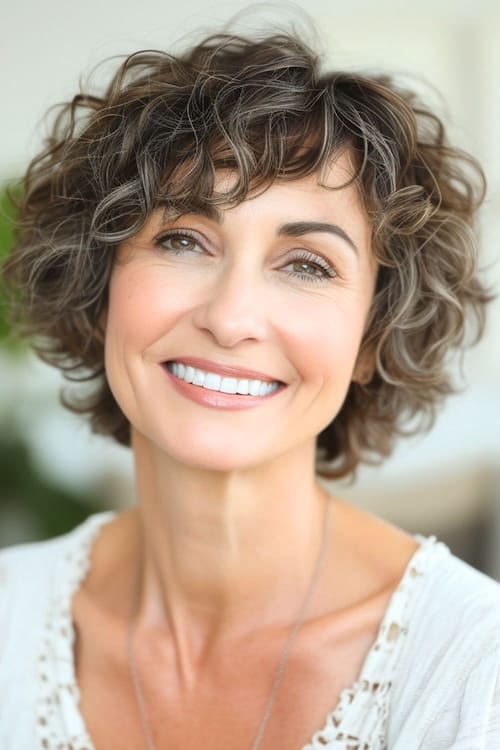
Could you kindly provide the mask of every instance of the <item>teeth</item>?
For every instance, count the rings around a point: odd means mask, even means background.
[[[194,376],[192,382],[195,385],[199,386],[203,386],[205,381],[205,375],[204,371],[195,368],[194,372]]]
[[[260,391],[261,381],[255,380],[250,380],[249,383],[249,394],[253,396],[257,396],[260,395]]]
[[[249,391],[249,380],[247,379],[242,379],[238,381],[237,393],[243,395],[248,395]]]
[[[263,381],[256,379],[225,377],[180,363],[172,362],[167,365],[168,369],[177,377],[189,383],[211,390],[218,391],[229,394],[236,394],[258,396],[264,396],[269,394],[278,388],[279,384],[277,381]]]
[[[237,387],[238,383],[236,378],[228,377],[224,377],[223,376],[219,391],[230,394],[237,394]]]
[[[220,375],[212,373],[207,373],[205,377],[204,387],[211,390],[220,390],[221,381],[222,379]]]

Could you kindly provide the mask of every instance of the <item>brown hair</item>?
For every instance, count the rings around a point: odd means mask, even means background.
[[[330,464],[319,469],[325,476],[345,476],[360,463],[390,453],[395,435],[409,431],[408,420],[420,416],[420,427],[430,424],[438,401],[454,389],[445,367],[450,349],[463,345],[468,313],[474,318],[480,335],[487,296],[477,277],[473,216],[483,197],[485,179],[473,158],[447,145],[442,122],[410,92],[399,89],[390,77],[342,72],[321,72],[319,57],[293,35],[281,34],[258,40],[226,35],[210,37],[178,57],[159,51],[141,51],[123,60],[103,95],[81,93],[60,109],[43,152],[34,159],[25,174],[17,243],[3,273],[15,300],[18,320],[35,339],[35,347],[42,358],[64,370],[69,379],[97,381],[91,396],[65,404],[79,413],[89,413],[93,430],[129,444],[129,423],[115,401],[105,377],[99,321],[107,302],[107,288],[116,246],[137,232],[155,207],[168,205],[185,210],[216,203],[239,203],[251,189],[264,189],[274,179],[293,179],[322,171],[341,148],[349,147],[357,162],[356,182],[372,221],[374,250],[381,267],[362,349],[374,364],[364,384],[352,383],[340,413],[318,437],[319,457]],[[214,173],[221,167],[235,169],[238,178],[227,194],[214,193]]]

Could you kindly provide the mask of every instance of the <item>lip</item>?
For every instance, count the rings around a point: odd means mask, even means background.
[[[242,379],[246,378],[253,379],[257,379],[266,382],[277,382],[282,383],[284,382],[267,374],[254,370],[246,368],[239,368],[226,365],[222,365],[209,360],[197,357],[182,357],[174,358],[165,362],[178,362],[198,368],[212,373],[234,377],[238,379]]]
[[[175,377],[164,364],[163,369],[169,381],[176,390],[185,397],[201,405],[212,408],[226,410],[243,410],[261,406],[278,395],[286,388],[286,384],[281,384],[276,390],[266,396],[256,397],[248,395],[234,394],[228,394],[218,391],[214,391],[188,383],[183,380]]]

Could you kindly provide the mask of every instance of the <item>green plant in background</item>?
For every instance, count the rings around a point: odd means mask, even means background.
[[[16,542],[47,538],[66,532],[85,519],[89,514],[101,509],[96,489],[78,492],[62,487],[57,479],[46,476],[37,464],[24,431],[16,417],[16,403],[2,404],[0,391],[0,412],[1,416],[0,439],[0,546]],[[14,361],[20,367],[27,364],[28,346],[16,336],[10,329],[5,298],[0,287],[0,379],[7,377],[5,363]],[[0,193],[0,263],[7,256],[13,244],[15,235],[15,207],[7,189]],[[15,186],[11,191],[15,197],[16,191]]]
[[[15,207],[12,199],[19,193],[19,189],[13,186],[9,189],[5,189],[0,192],[0,264],[4,260],[13,244],[15,236],[14,228],[15,218]],[[24,343],[14,336],[9,326],[6,303],[0,286],[0,342],[4,350],[7,348],[11,351],[17,351],[24,348]]]

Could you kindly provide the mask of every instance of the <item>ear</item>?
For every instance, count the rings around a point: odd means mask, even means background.
[[[373,349],[362,349],[359,353],[353,372],[352,378],[352,382],[362,385],[366,385],[370,383],[374,375],[376,366],[375,359],[375,355]]]

